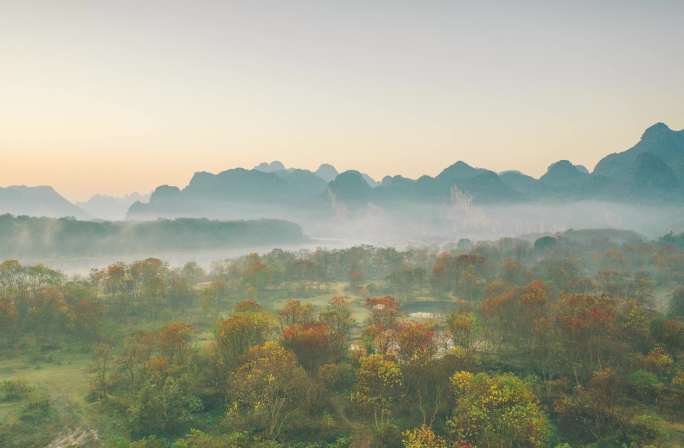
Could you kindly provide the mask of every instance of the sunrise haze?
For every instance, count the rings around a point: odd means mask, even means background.
[[[84,199],[95,193],[146,192],[161,184],[186,185],[195,170],[218,172],[235,166],[251,167],[264,160],[282,160],[286,165],[312,169],[327,161],[340,169],[359,169],[379,178],[387,174],[434,175],[458,159],[494,170],[517,169],[538,177],[555,160],[568,159],[591,168],[606,154],[627,149],[655,122],[665,122],[673,129],[684,129],[684,63],[680,53],[684,35],[684,6],[680,1],[516,2],[404,2],[280,2],[74,1],[14,2],[0,0],[0,185],[51,185],[70,199]]]

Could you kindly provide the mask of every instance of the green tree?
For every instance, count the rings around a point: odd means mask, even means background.
[[[542,412],[531,388],[521,380],[512,374],[490,375],[483,373],[475,374],[460,370],[451,377],[451,381],[456,401],[456,405],[452,412],[452,416],[447,423],[448,432],[455,442],[465,442],[484,447],[548,447],[550,432],[548,420]]]
[[[434,433],[431,427],[424,425],[417,428],[405,431],[403,434],[403,444],[405,448],[449,448],[446,440]]]
[[[380,431],[389,424],[392,411],[401,395],[402,379],[402,372],[397,362],[383,355],[368,355],[360,359],[360,366],[357,372],[357,381],[352,394],[352,399],[373,416],[373,423],[376,430]]]
[[[674,317],[684,317],[684,286],[680,286],[673,292],[669,308],[669,314]]]
[[[308,379],[306,373],[297,363],[295,355],[274,342],[268,342],[262,345],[254,347],[248,353],[247,360],[233,375],[230,384],[230,393],[234,398],[229,408],[228,415],[236,420],[246,416],[253,424],[263,429],[265,436],[271,439],[276,439],[287,423],[298,410],[298,406],[306,392]]]

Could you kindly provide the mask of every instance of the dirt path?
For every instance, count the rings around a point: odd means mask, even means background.
[[[96,448],[100,446],[97,432],[92,429],[78,428],[61,434],[50,443],[46,448]]]

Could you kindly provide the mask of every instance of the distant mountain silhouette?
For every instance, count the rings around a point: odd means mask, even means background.
[[[301,169],[287,168],[280,162],[261,163],[253,170],[238,168],[214,174],[204,172],[196,173],[184,189],[164,187],[154,192],[148,204],[136,203],[129,211],[129,216],[191,214],[199,210],[198,204],[250,204],[257,207],[270,205],[323,209],[330,206],[374,204],[379,206],[409,203],[449,203],[457,193],[470,197],[475,204],[511,203],[511,202],[597,199],[631,203],[635,201],[680,202],[684,200],[684,131],[673,131],[663,123],[657,123],[645,131],[639,143],[627,151],[609,155],[600,161],[592,172],[567,160],[561,160],[550,165],[544,175],[537,179],[517,171],[505,171],[500,174],[459,161],[449,166],[434,177],[425,175],[415,180],[401,176],[387,176],[378,184],[360,171],[351,170],[340,173],[331,165],[323,164],[314,172]]]
[[[639,199],[662,201],[682,201],[684,193],[684,130],[674,131],[663,123],[657,123],[646,130],[637,144],[624,152],[611,154],[603,158],[597,165],[592,174],[595,177],[605,178],[610,185],[610,196],[614,198]]]
[[[128,217],[139,218],[185,216],[206,216],[236,219],[243,217],[260,217],[266,214],[273,214],[276,209],[280,210],[277,216],[286,216],[285,210],[310,207],[313,202],[318,209],[324,198],[328,183],[310,171],[298,169],[278,169],[274,171],[263,171],[263,168],[249,170],[242,168],[230,169],[217,174],[202,172],[195,173],[187,186],[183,189],[166,185],[158,187],[151,195],[148,203],[136,202],[129,208]]]
[[[86,201],[75,204],[86,213],[89,218],[113,221],[121,220],[125,219],[126,214],[130,206],[137,201],[147,201],[150,195],[145,195],[138,193],[132,193],[124,196],[115,196],[96,194]]]
[[[437,176],[437,180],[443,183],[448,183],[460,180],[469,179],[474,177],[487,171],[487,170],[472,167],[463,161],[458,161],[445,169]]]
[[[285,170],[285,167],[283,163],[279,161],[273,161],[269,163],[267,162],[263,162],[257,165],[254,169],[258,171],[269,173]]]
[[[328,186],[328,190],[331,196],[332,200],[350,204],[361,204],[367,202],[373,190],[364,178],[362,174],[358,171],[350,170],[339,174]]]
[[[0,187],[0,214],[9,213],[17,216],[22,215],[53,217],[63,217],[67,216],[78,217],[85,217],[85,213],[78,207],[70,202],[58,193],[52,187],[46,186],[10,186],[4,188]]]
[[[505,171],[499,174],[499,177],[504,184],[513,190],[531,199],[541,196],[545,191],[545,187],[536,179],[519,171]]]
[[[566,159],[550,164],[545,174],[538,179],[517,171],[496,172],[459,161],[447,167],[435,176],[424,175],[416,179],[399,176],[386,176],[379,184],[361,171],[351,170],[340,173],[331,164],[322,164],[314,171],[287,167],[280,161],[262,162],[253,169],[235,168],[218,173],[196,172],[185,187],[163,185],[156,188],[149,198],[114,198],[98,195],[81,204],[91,218],[117,219],[115,214],[105,215],[104,209],[122,209],[133,200],[138,199],[128,207],[127,218],[139,219],[162,217],[212,217],[232,219],[267,217],[285,219],[328,213],[338,205],[394,207],[410,204],[450,204],[456,198],[466,197],[474,204],[500,204],[541,201],[600,200],[632,204],[640,202],[682,204],[684,200],[684,131],[674,131],[661,122],[646,129],[638,143],[626,151],[611,154],[601,159],[592,172]],[[65,216],[86,217],[84,211],[61,196],[50,187],[15,187],[0,188],[0,213],[6,213],[56,217]]]
[[[339,172],[333,165],[325,163],[320,165],[318,169],[314,172],[308,170],[293,168],[286,168],[282,162],[278,161],[273,161],[271,162],[263,162],[257,165],[254,169],[255,170],[267,173],[271,173],[282,174],[297,171],[310,173],[315,175],[323,180],[327,183],[335,179]],[[373,187],[377,185],[377,182],[370,176],[364,173],[360,173],[369,186]]]
[[[324,163],[319,166],[315,173],[316,175],[325,181],[328,182],[332,181],[339,174],[337,169],[333,165]]]
[[[585,171],[580,169],[567,160],[562,160],[552,164],[547,168],[547,172],[540,178],[540,182],[546,186],[551,188],[562,189],[572,188],[587,181],[590,175]]]
[[[629,181],[637,158],[641,154],[648,154],[659,159],[672,169],[678,177],[684,176],[684,130],[673,131],[665,123],[657,123],[645,130],[638,144],[623,152],[610,154],[599,161],[592,174],[618,180]]]

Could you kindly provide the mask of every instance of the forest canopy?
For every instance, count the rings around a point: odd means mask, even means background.
[[[78,447],[131,448],[244,448],[605,447],[681,446],[684,417],[684,251],[668,238],[650,241],[626,233],[598,230],[539,237],[536,241],[509,238],[488,242],[463,241],[442,247],[387,248],[360,246],[343,249],[288,252],[281,250],[218,261],[207,270],[192,262],[174,267],[156,257],[93,268],[87,276],[70,276],[42,265],[25,265],[11,259],[0,263],[0,419],[0,446],[11,448],[43,447],[52,442],[80,440]]]

